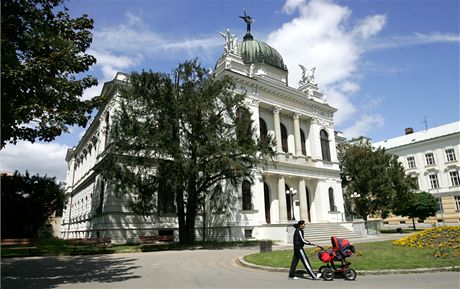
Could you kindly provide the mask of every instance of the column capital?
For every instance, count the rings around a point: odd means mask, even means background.
[[[294,113],[293,118],[295,120],[301,119],[300,118],[301,114],[299,113]]]
[[[275,106],[273,109],[273,113],[275,114],[280,112],[282,109],[281,107]]]

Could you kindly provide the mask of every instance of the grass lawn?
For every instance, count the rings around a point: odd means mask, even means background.
[[[346,259],[352,263],[351,267],[357,270],[374,270],[397,269],[406,269],[455,266],[460,266],[460,250],[453,251],[450,257],[433,257],[434,249],[405,247],[401,246],[393,245],[391,241],[376,242],[362,243],[355,244],[356,250],[356,254]],[[243,257],[246,261],[254,264],[272,267],[289,268],[292,257],[292,250],[277,251],[260,253],[250,255]],[[314,269],[316,269],[325,264],[320,261],[317,256],[318,249],[311,249],[305,246],[305,250]]]

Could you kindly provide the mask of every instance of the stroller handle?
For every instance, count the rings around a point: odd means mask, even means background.
[[[310,245],[320,248],[321,250],[325,250],[324,249],[322,246],[312,243],[310,243]]]

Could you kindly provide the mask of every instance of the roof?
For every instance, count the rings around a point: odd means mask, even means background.
[[[455,122],[436,127],[421,131],[393,138],[379,142],[373,144],[374,147],[380,147],[388,149],[407,145],[417,143],[434,139],[444,136],[451,135],[456,133],[460,133],[460,121]]]
[[[266,63],[286,71],[286,68],[283,59],[280,54],[276,49],[265,43],[245,36],[245,40],[241,44],[240,48],[240,52],[242,59],[245,64],[260,63]]]

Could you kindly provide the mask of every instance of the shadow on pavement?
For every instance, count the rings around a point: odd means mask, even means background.
[[[12,258],[2,259],[1,270],[1,288],[45,289],[50,288],[55,288],[60,284],[84,283],[89,282],[102,282],[107,283],[124,281],[130,279],[142,277],[133,274],[132,270],[140,267],[133,264],[136,259],[120,257],[116,257],[108,255],[88,255],[86,256],[36,257],[28,258]]]

